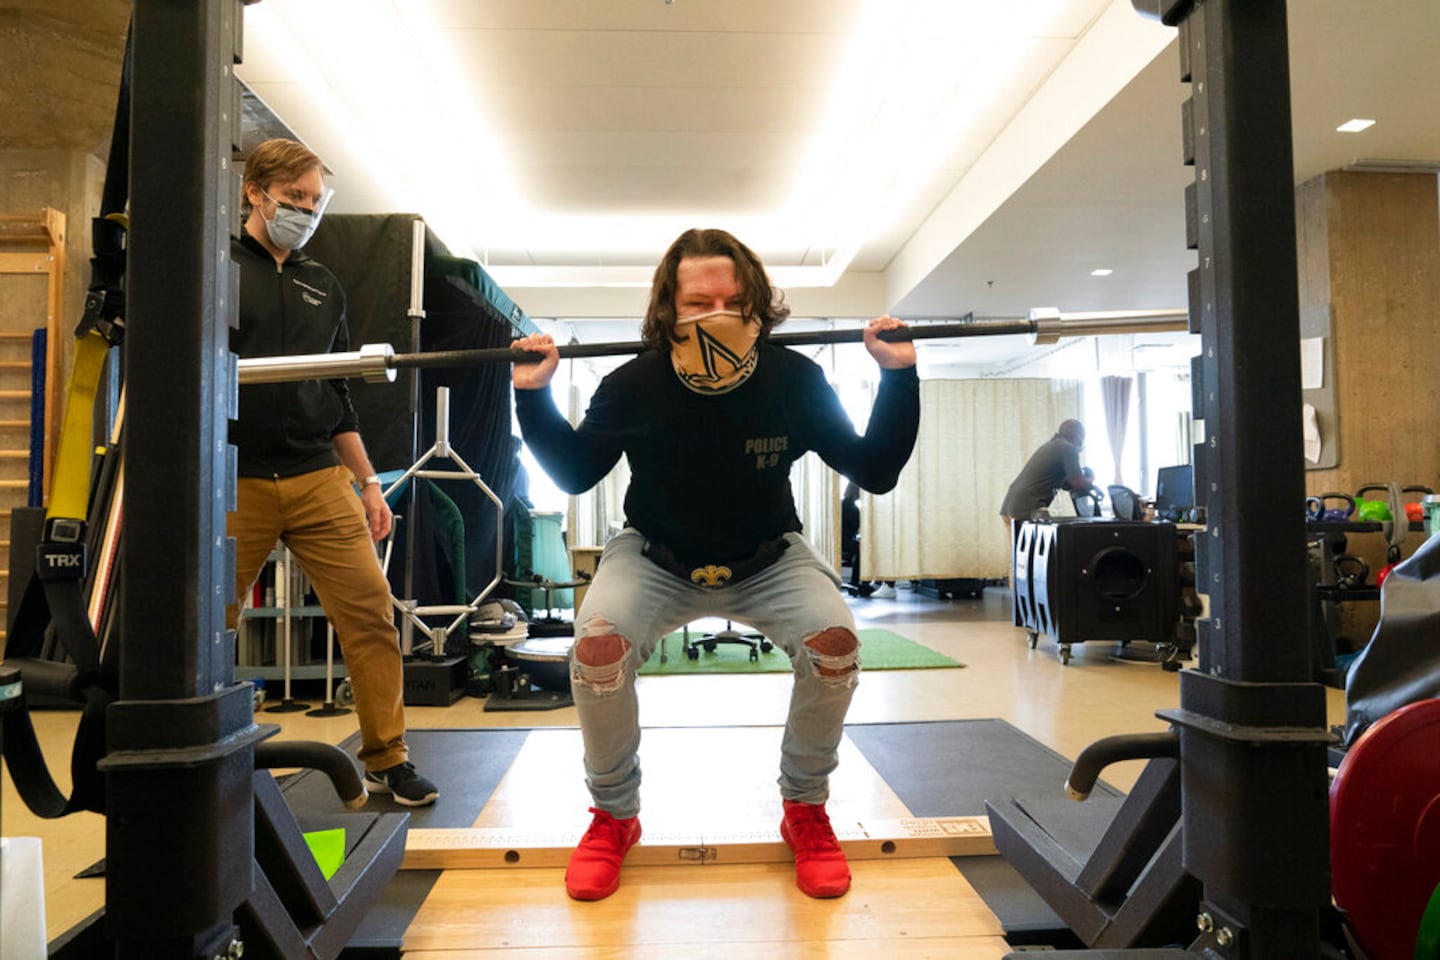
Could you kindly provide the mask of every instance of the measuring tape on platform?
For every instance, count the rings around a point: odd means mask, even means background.
[[[436,829],[412,828],[408,833],[402,869],[488,869],[512,867],[564,867],[585,829],[581,826],[572,835],[499,828]],[[954,817],[881,820],[844,825],[832,824],[843,851],[850,860],[905,859],[996,854],[987,817]],[[741,831],[646,833],[626,857],[626,864],[643,866],[790,862],[794,858],[777,829]]]

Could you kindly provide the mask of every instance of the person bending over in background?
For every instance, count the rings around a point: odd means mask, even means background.
[[[850,888],[850,871],[826,815],[827,789],[860,666],[859,640],[836,573],[803,538],[789,480],[790,466],[809,449],[868,491],[891,490],[914,445],[920,414],[914,343],[881,341],[879,332],[905,326],[892,316],[876,317],[864,331],[865,347],[881,368],[880,386],[865,435],[858,436],[817,363],[767,341],[769,332],[790,313],[755,253],[730,234],[710,229],[685,231],[671,246],[656,269],[642,335],[647,350],[602,380],[578,429],[570,427],[547,388],[560,360],[551,336],[531,335],[513,345],[543,355],[541,363],[513,366],[517,413],[525,441],[560,488],[575,494],[600,481],[624,454],[632,472],[625,498],[626,527],[608,541],[576,619],[577,637],[571,651],[572,687],[580,722],[593,821],[569,860],[565,883],[570,896],[583,900],[603,899],[619,888],[621,862],[640,835],[637,673],[663,635],[699,617],[724,615],[754,626],[790,656],[795,679],[780,758],[781,834],[794,853],[800,890],[813,897],[839,897]]]
[[[1065,488],[1076,493],[1088,493],[1094,485],[1082,470],[1079,458],[1084,442],[1085,428],[1078,420],[1068,419],[1060,424],[1054,436],[1035,450],[1008,489],[999,511],[1009,533],[1014,519],[1029,520],[1036,509],[1049,505],[1057,489]]]

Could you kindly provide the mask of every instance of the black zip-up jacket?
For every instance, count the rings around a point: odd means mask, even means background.
[[[339,282],[325,266],[295,249],[281,265],[255,240],[244,232],[232,245],[232,256],[240,264],[239,327],[231,332],[231,349],[241,358],[349,351],[345,294]],[[230,423],[229,436],[238,451],[238,475],[244,477],[289,477],[339,464],[332,442],[334,435],[360,429],[345,379],[245,385],[239,388],[239,419]]]

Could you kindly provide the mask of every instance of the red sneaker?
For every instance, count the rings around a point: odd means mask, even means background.
[[[830,898],[842,896],[850,888],[851,876],[847,861],[830,824],[823,804],[811,804],[788,800],[784,802],[784,814],[780,827],[781,835],[794,854],[797,868],[797,885],[807,895],[816,898]]]
[[[621,864],[628,851],[641,838],[641,828],[638,817],[617,819],[593,806],[589,811],[595,815],[590,826],[570,858],[565,877],[566,890],[570,897],[579,900],[600,900],[614,893],[619,888]]]

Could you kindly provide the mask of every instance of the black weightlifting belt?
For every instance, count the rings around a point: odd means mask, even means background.
[[[789,542],[782,537],[762,542],[751,556],[736,560],[698,564],[681,560],[663,543],[647,538],[641,553],[662,569],[686,581],[707,589],[716,589],[742,582],[774,564],[789,546]]]

